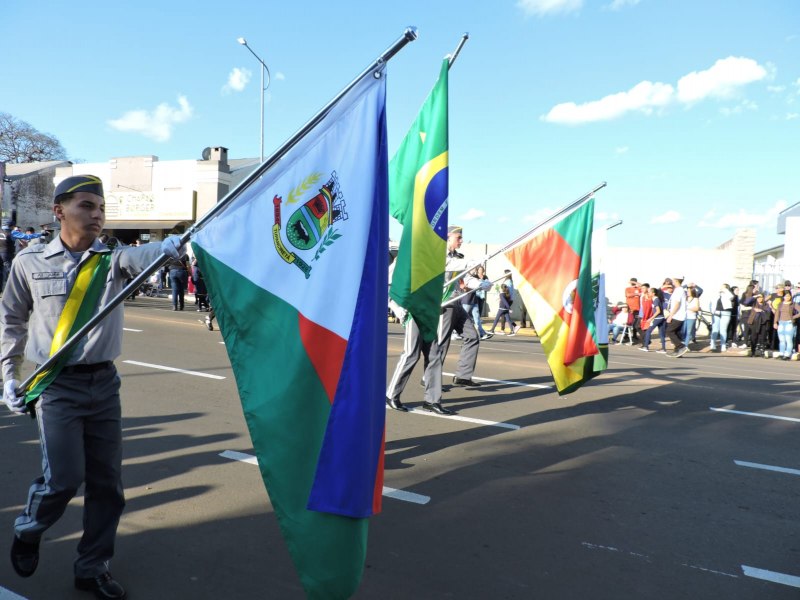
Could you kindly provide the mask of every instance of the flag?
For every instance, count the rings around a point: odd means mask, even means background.
[[[383,480],[387,324],[386,303],[388,260],[388,164],[385,115],[385,78],[366,77],[355,85],[296,146],[192,237],[193,247],[202,270],[236,379],[243,410],[263,479],[308,598],[347,598],[357,590],[365,561],[368,517],[380,511]]]
[[[593,224],[594,202],[592,198],[553,225],[505,253],[512,266],[512,274],[517,282],[517,290],[527,307],[543,348],[559,394],[566,394],[574,391],[590,378],[597,375],[591,357],[599,353],[596,337],[594,296],[592,286],[591,244]]]
[[[390,297],[413,315],[425,342],[436,338],[443,290],[448,217],[448,59],[444,59],[438,79],[389,166],[390,214],[402,224],[403,229],[390,290]]]

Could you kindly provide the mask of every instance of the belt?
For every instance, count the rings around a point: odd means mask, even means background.
[[[62,368],[61,373],[68,374],[79,374],[92,373],[112,367],[114,363],[111,361],[106,361],[102,362],[89,364],[78,364],[66,366]]]

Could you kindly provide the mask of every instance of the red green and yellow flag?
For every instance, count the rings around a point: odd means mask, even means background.
[[[591,246],[593,225],[594,203],[593,197],[549,228],[533,236],[520,245],[506,252],[517,286],[517,290],[526,306],[538,333],[559,394],[570,394],[603,369],[595,370],[593,357],[599,354],[595,323],[595,306],[592,281]]]

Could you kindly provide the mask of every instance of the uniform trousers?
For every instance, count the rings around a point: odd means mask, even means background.
[[[473,321],[469,318],[459,304],[454,303],[443,307],[439,323],[439,347],[442,366],[444,364],[451,340],[451,335],[454,330],[462,336],[463,340],[455,377],[461,379],[472,379],[477,361],[480,340]]]
[[[399,399],[421,355],[423,356],[425,369],[424,376],[424,401],[433,404],[440,404],[442,395],[442,365],[437,341],[426,342],[422,339],[419,329],[412,317],[406,324],[403,351],[387,388],[386,397],[393,400]]]
[[[74,565],[74,576],[85,578],[94,577],[108,571],[108,562],[113,556],[117,526],[125,504],[121,473],[122,449],[120,390],[120,380],[113,363],[109,362],[104,367],[93,372],[72,372],[69,367],[62,371],[39,398],[36,409],[42,455],[42,475],[34,480],[30,488],[25,508],[15,522],[15,533],[21,540],[34,543],[60,518],[81,485],[85,482],[83,520],[83,535],[78,545],[78,556]]]

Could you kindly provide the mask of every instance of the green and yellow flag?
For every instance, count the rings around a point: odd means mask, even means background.
[[[437,82],[422,107],[416,119],[389,165],[390,214],[404,226],[389,296],[413,316],[425,341],[431,341],[436,338],[443,289],[448,217],[448,59],[444,59]]]

